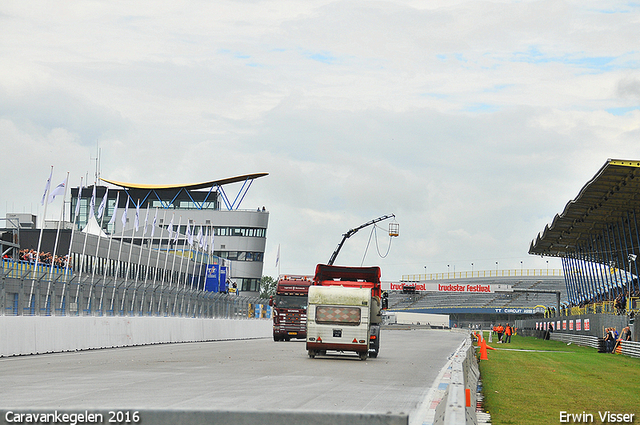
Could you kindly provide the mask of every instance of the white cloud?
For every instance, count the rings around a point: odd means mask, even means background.
[[[274,275],[277,245],[282,245],[282,272],[312,274],[316,263],[327,261],[345,231],[386,213],[395,213],[401,232],[384,260],[376,256],[387,249],[386,223],[379,223],[377,249],[369,228],[361,231],[346,243],[338,262],[359,265],[369,244],[364,262],[381,264],[386,279],[398,279],[402,274],[446,271],[447,265],[461,269],[503,268],[546,267],[546,260],[527,255],[530,242],[609,158],[640,158],[636,143],[640,129],[637,36],[639,8],[627,3],[605,11],[600,2],[543,1],[455,2],[384,1],[363,3],[327,0],[306,2],[138,2],[131,4],[89,2],[37,7],[30,1],[0,5],[3,32],[0,54],[0,151],[13,159],[0,169],[3,182],[13,182],[0,199],[0,217],[7,211],[38,211],[39,194],[52,164],[60,174],[70,170],[72,185],[93,174],[96,142],[102,147],[102,176],[116,180],[149,183],[186,183],[264,171],[271,175],[255,181],[243,204],[247,209],[265,205],[271,212],[264,273]]]

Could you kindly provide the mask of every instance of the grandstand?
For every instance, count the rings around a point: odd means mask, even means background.
[[[463,326],[479,324],[484,326],[493,323],[511,321],[522,318],[530,318],[536,315],[542,315],[548,309],[556,309],[557,301],[557,296],[555,292],[559,291],[561,304],[566,304],[567,296],[566,286],[563,276],[524,276],[502,276],[461,278],[434,280],[428,282],[450,285],[497,285],[508,286],[517,291],[532,291],[526,292],[459,293],[445,292],[421,291],[410,293],[400,290],[389,291],[389,311],[406,311],[418,313],[445,314],[450,315],[452,325]],[[420,282],[404,282],[405,285],[412,285]],[[538,294],[533,291],[547,291]]]

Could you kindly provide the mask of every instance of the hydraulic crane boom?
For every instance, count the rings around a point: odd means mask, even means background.
[[[390,214],[375,219],[370,221],[355,228],[349,230],[344,234],[342,239],[338,245],[336,249],[331,256],[331,257],[327,264],[329,265],[333,265],[335,260],[341,249],[346,240],[354,234],[361,229],[374,224],[381,221],[391,218],[395,218],[395,214]]]

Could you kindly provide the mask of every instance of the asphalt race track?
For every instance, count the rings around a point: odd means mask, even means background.
[[[0,410],[5,411],[104,409],[141,410],[197,410],[335,412],[410,414],[425,397],[447,360],[468,334],[459,331],[415,329],[411,330],[382,330],[379,358],[361,361],[353,352],[309,359],[303,341],[277,342],[266,339],[173,344],[0,358]]]

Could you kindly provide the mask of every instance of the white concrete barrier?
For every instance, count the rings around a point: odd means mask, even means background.
[[[8,316],[0,316],[0,356],[22,355],[141,345],[167,343],[262,338],[270,338],[272,333],[272,321],[263,319],[248,320],[201,318],[157,317],[126,317]]]

